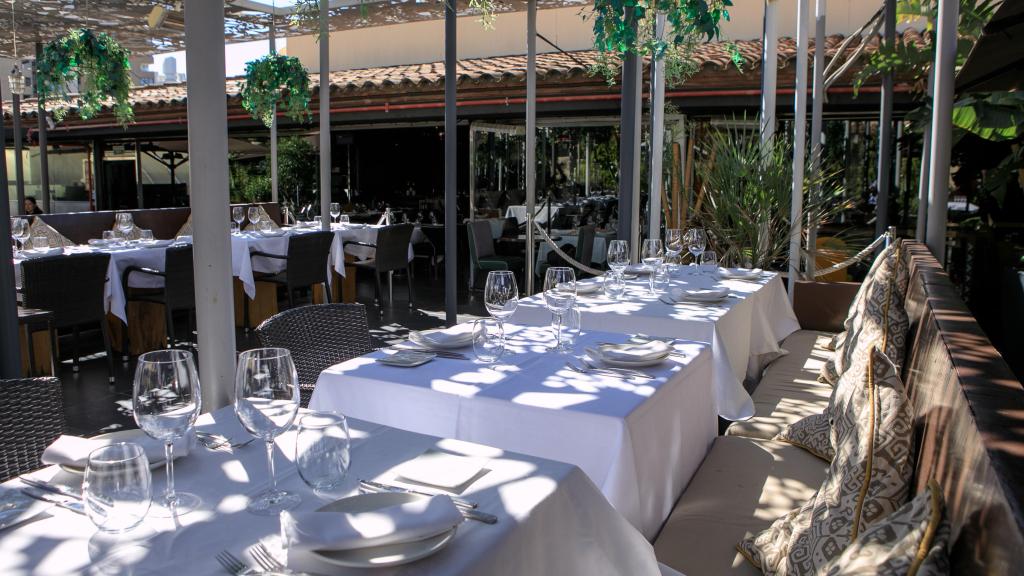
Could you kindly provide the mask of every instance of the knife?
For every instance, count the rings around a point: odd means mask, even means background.
[[[52,483],[28,477],[19,477],[20,481],[27,485],[47,492],[64,496],[78,500],[82,500],[82,494],[77,490],[69,486]]]
[[[33,487],[20,488],[21,492],[27,496],[41,501],[46,502],[79,514],[85,515],[84,505],[80,501],[65,497],[61,497],[38,489]]]
[[[424,492],[393,485],[367,480],[360,480],[360,484],[377,491],[400,492],[410,493],[430,497],[438,495],[434,493]],[[450,496],[451,500],[457,505],[462,507],[476,509],[478,504],[458,497]]]
[[[492,525],[497,523],[498,518],[494,515],[476,510],[469,507],[460,505],[456,503],[456,507],[464,518],[470,520],[475,520],[483,523]],[[373,487],[361,483],[360,488],[360,493],[407,493],[426,496],[434,496],[429,494],[404,489],[396,488],[386,489]]]

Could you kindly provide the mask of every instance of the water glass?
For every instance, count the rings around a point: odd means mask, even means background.
[[[332,222],[338,218],[341,212],[340,204],[333,201],[330,205],[329,210],[332,220]]]
[[[142,447],[134,443],[115,443],[95,449],[89,455],[82,484],[84,505],[87,515],[100,531],[108,533],[122,533],[133,529],[143,521],[151,507],[151,474],[148,460]]]
[[[552,350],[561,353],[568,353],[570,348],[562,343],[561,331],[564,314],[572,307],[576,299],[576,286],[574,270],[567,267],[552,267],[547,269],[544,286],[544,297],[546,306],[554,316],[556,328],[556,343]]]
[[[618,274],[620,274],[625,270],[629,263],[629,253],[628,242],[624,240],[612,240],[609,244],[607,255],[607,261],[609,268]]]
[[[702,274],[707,274],[712,275],[718,272],[718,258],[716,252],[708,250],[702,253],[700,257],[700,267],[699,269]]]
[[[185,514],[197,508],[201,503],[199,497],[188,492],[176,492],[174,482],[174,442],[187,434],[192,427],[201,409],[201,391],[192,353],[186,350],[169,349],[149,352],[139,356],[133,382],[133,415],[137,424],[147,435],[164,443],[165,451],[167,484],[159,514],[167,516]]]
[[[50,248],[49,242],[49,238],[45,235],[40,234],[32,237],[32,249],[39,251],[44,251]]]
[[[107,244],[112,244],[116,242],[117,238],[113,230],[104,230],[101,236],[102,240]]]
[[[313,217],[313,221],[314,227],[318,229],[323,227],[322,226],[322,217],[318,215]]]
[[[699,258],[707,246],[707,236],[705,230],[701,228],[690,228],[686,233],[684,239],[684,243],[694,259],[693,265],[696,270],[699,263]]]
[[[339,219],[339,223],[343,225],[347,225],[350,223],[350,219],[349,215],[345,214],[341,214],[338,219]]]
[[[256,225],[258,232],[262,234],[267,234],[272,232],[271,222],[264,220],[260,220]]]
[[[294,422],[299,406],[300,398],[297,373],[290,352],[282,348],[259,348],[242,352],[239,356],[236,372],[234,410],[242,425],[252,435],[266,442],[270,487],[251,501],[247,508],[253,514],[273,516],[298,505],[301,501],[298,495],[277,488],[273,456],[275,438],[289,429]]]
[[[231,222],[230,227],[230,232],[232,235],[236,235],[240,234],[240,227],[238,223],[236,222]]]
[[[328,493],[336,490],[342,486],[350,466],[351,452],[350,436],[346,418],[342,414],[327,412],[305,414],[299,420],[296,438],[295,459],[298,472],[305,483],[318,493]]]
[[[256,228],[261,218],[260,207],[252,206],[247,209],[247,215],[250,222]]]
[[[245,210],[240,206],[235,206],[231,208],[232,219],[238,228],[241,228],[242,223],[245,219]]]
[[[605,295],[612,300],[621,300],[626,291],[626,283],[622,275],[618,273],[612,272],[604,275],[604,282],[603,286]]]
[[[671,276],[669,268],[667,265],[663,265],[656,268],[652,273],[651,277],[653,280],[655,291],[663,293],[667,291],[670,285],[671,280]]]
[[[578,303],[574,303],[566,312],[563,317],[562,336],[566,346],[570,347],[574,346],[582,331],[581,320],[581,315],[579,310]]]
[[[485,363],[493,363],[500,359],[504,352],[504,332],[501,323],[495,319],[482,318],[475,321],[473,327],[473,351],[477,359]]]
[[[145,243],[151,243],[155,241],[154,235],[151,229],[140,229],[139,234],[139,238],[140,242]]]
[[[643,264],[648,271],[649,285],[651,293],[655,293],[655,271],[662,266],[664,261],[664,253],[661,239],[656,238],[644,240],[642,248],[641,257]]]
[[[515,276],[512,271],[490,271],[487,277],[484,289],[484,302],[487,310],[498,322],[502,327],[505,320],[512,316],[518,307],[519,295]]]

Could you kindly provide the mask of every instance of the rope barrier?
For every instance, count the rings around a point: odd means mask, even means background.
[[[572,266],[584,272],[597,276],[602,275],[605,271],[592,268],[577,261],[562,250],[555,243],[536,220],[533,220],[533,223],[543,240],[550,245],[553,251],[568,262]],[[532,271],[527,272],[532,274]]]
[[[816,278],[844,269],[862,260],[875,251],[883,242],[888,243],[891,237],[890,233],[887,232],[877,238],[869,245],[853,256],[843,261],[826,268],[815,271],[813,276]]]

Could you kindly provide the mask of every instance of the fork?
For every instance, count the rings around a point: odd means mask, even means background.
[[[216,555],[216,559],[227,572],[236,576],[239,576],[250,569],[239,559],[227,550],[224,550]]]
[[[653,379],[654,377],[642,371],[615,367],[599,366],[589,360],[585,356],[581,360],[584,367],[594,370],[599,370],[622,374],[627,376],[648,379]]]
[[[287,570],[284,564],[275,558],[265,546],[262,542],[257,542],[256,545],[249,550],[249,554],[261,568],[269,572],[279,572]]]
[[[641,373],[634,374],[603,368],[590,368],[581,366],[567,360],[565,366],[575,372],[586,374],[603,374],[603,375],[629,379],[639,376]],[[644,373],[643,378],[652,378],[645,374]]]

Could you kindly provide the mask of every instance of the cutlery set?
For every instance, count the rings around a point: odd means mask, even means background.
[[[498,520],[496,516],[477,510],[478,504],[461,498],[450,496],[452,501],[466,519],[473,520],[488,524],[495,524]],[[431,497],[437,495],[434,493],[420,491],[374,481],[360,480],[360,493],[367,493],[392,492],[414,494],[427,497]]]

